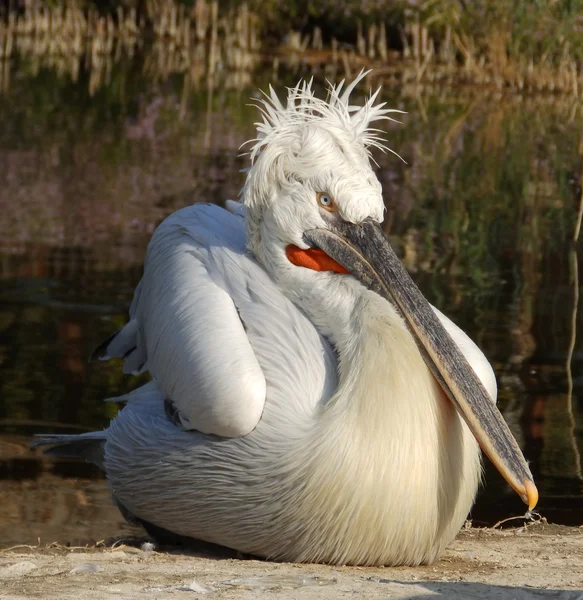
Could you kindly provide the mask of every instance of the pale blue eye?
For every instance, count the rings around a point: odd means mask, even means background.
[[[320,206],[324,208],[329,210],[334,208],[334,201],[330,195],[326,193],[320,192],[317,195],[317,199]]]

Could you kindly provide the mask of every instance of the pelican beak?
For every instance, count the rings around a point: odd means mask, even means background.
[[[538,493],[531,472],[517,443],[498,409],[465,357],[442,325],[426,299],[410,277],[388,242],[379,224],[369,219],[359,224],[341,222],[333,224],[327,229],[315,229],[305,232],[304,237],[307,243],[316,246],[341,265],[368,288],[379,294],[396,307],[414,338],[427,365],[470,429],[483,450],[501,474],[531,510],[538,502]]]

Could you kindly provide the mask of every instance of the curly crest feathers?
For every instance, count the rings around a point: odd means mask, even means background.
[[[349,102],[355,87],[371,72],[363,70],[351,83],[328,84],[327,99],[318,98],[313,89],[313,79],[300,81],[294,88],[288,88],[287,101],[282,102],[272,87],[255,103],[263,119],[256,124],[257,137],[243,145],[250,145],[251,164],[242,194],[246,208],[247,244],[256,257],[263,259],[260,241],[260,227],[266,208],[271,205],[280,190],[290,181],[308,182],[327,173],[336,172],[338,178],[359,172],[361,182],[377,181],[370,164],[372,148],[397,154],[385,145],[381,130],[371,127],[371,123],[381,120],[394,120],[388,115],[402,111],[385,108],[386,103],[376,103],[381,88],[370,95],[363,105],[357,107]],[[336,168],[343,160],[351,166],[340,173]]]
[[[385,119],[392,120],[389,113],[402,113],[403,111],[385,108],[386,103],[375,104],[381,88],[377,89],[361,107],[349,104],[351,94],[357,86],[371,71],[363,71],[344,89],[345,79],[335,86],[329,83],[327,99],[317,98],[312,88],[313,78],[308,81],[301,81],[294,87],[288,89],[287,102],[284,106],[270,84],[269,94],[265,93],[263,98],[255,104],[262,114],[263,121],[256,123],[257,138],[246,142],[253,145],[249,153],[253,163],[264,147],[287,137],[304,125],[315,123],[345,137],[347,142],[360,145],[366,149],[376,148],[382,151],[394,152],[387,147],[380,135],[381,130],[369,127],[372,122]]]

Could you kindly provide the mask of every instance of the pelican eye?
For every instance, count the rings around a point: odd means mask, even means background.
[[[317,192],[317,201],[320,206],[321,207],[330,212],[336,212],[337,208],[333,199],[330,195],[324,192]]]

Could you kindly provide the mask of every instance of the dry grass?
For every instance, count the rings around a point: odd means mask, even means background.
[[[0,91],[8,89],[10,81],[9,60],[16,54],[27,60],[34,75],[42,68],[51,68],[77,82],[82,67],[90,73],[89,90],[92,95],[102,86],[110,84],[114,66],[124,60],[131,60],[138,51],[145,55],[145,73],[154,78],[166,78],[175,73],[187,73],[194,81],[222,76],[223,80],[236,72],[235,83],[238,87],[249,84],[251,72],[258,62],[259,41],[257,16],[249,11],[245,3],[236,8],[220,12],[217,0],[200,0],[190,9],[173,0],[148,0],[145,14],[140,16],[134,8],[124,9],[119,5],[115,14],[100,15],[94,8],[83,10],[74,4],[64,7],[34,3],[21,14],[11,12],[4,21],[0,20]]]
[[[331,77],[350,76],[363,67],[373,67],[386,83],[395,85],[424,84],[447,86],[466,84],[498,90],[578,96],[583,80],[576,25],[583,17],[541,15],[535,32],[530,22],[509,27],[507,15],[497,16],[485,26],[481,24],[477,15],[466,16],[456,1],[436,0],[420,3],[418,10],[406,9],[400,17],[373,16],[364,21],[356,20],[354,39],[342,43],[333,36],[334,22],[325,30],[316,25],[310,32],[293,30],[293,22],[277,48],[262,52],[266,19],[259,4],[251,0],[251,6],[245,2],[221,9],[217,0],[198,0],[189,8],[178,0],[148,0],[141,15],[136,9],[119,7],[111,14],[99,14],[95,8],[73,2],[60,5],[30,2],[22,13],[9,12],[0,23],[0,91],[10,85],[7,61],[16,53],[30,60],[34,69],[50,67],[77,80],[82,64],[91,73],[90,92],[94,92],[102,85],[110,83],[113,65],[124,58],[132,58],[138,49],[146,54],[147,72],[155,77],[167,77],[174,73],[190,73],[194,79],[209,78],[235,72],[234,86],[249,85],[252,71],[269,56],[275,71],[283,64],[293,71],[311,70]],[[400,48],[395,48],[394,29],[399,30]],[[545,40],[531,48],[530,37]],[[388,27],[394,32],[391,43]]]

